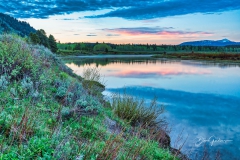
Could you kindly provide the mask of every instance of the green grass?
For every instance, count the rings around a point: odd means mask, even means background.
[[[114,159],[177,159],[166,149],[159,147],[158,141],[154,139],[150,133],[150,130],[132,126],[125,122],[124,118],[116,115],[111,109],[109,103],[104,100],[103,96],[99,96],[101,91],[95,95],[90,92],[83,84],[84,80],[80,77],[74,74],[63,62],[47,49],[41,46],[36,46],[29,44],[23,39],[17,36],[9,35],[0,35],[0,120],[0,159],[67,159]],[[106,116],[116,122],[121,132],[118,134],[113,134],[108,131],[108,127],[105,123]],[[101,85],[99,84],[90,84],[93,85]],[[146,135],[143,137],[138,135]]]

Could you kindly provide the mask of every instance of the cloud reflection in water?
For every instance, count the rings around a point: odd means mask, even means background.
[[[121,92],[125,90],[130,94],[147,99],[151,99],[155,94],[159,99],[157,100],[161,103],[165,104],[166,110],[165,116],[168,121],[171,125],[173,129],[171,133],[172,141],[172,145],[174,145],[174,142],[179,133],[184,129],[183,133],[183,137],[188,137],[187,142],[183,150],[187,151],[192,150],[192,155],[199,151],[203,150],[204,145],[196,148],[195,144],[200,136],[207,139],[214,135],[218,139],[223,139],[232,140],[231,142],[224,144],[220,143],[216,143],[212,146],[208,145],[209,152],[216,153],[219,149],[223,155],[222,158],[229,158],[231,153],[233,157],[240,157],[239,153],[240,149],[238,145],[240,142],[240,126],[239,122],[240,104],[240,99],[239,97],[220,95],[213,94],[195,93],[186,92],[173,90],[169,90],[158,88],[138,86],[130,86],[132,87],[113,89],[108,89],[109,92]]]
[[[173,70],[168,70],[162,69],[164,70],[154,71],[144,71],[130,70],[126,70],[117,72],[110,74],[108,74],[108,76],[112,76],[124,78],[144,78],[153,77],[157,77],[162,76],[160,77],[175,75],[196,75],[211,74],[211,72],[209,71],[190,70],[179,70],[171,69]]]

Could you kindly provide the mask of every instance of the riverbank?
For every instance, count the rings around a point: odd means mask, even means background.
[[[170,54],[184,55],[193,54],[211,54],[215,55],[219,54],[223,54],[223,52],[203,51],[182,51],[152,51],[131,51],[107,51],[109,52],[101,51],[89,51],[71,50],[61,50],[59,49],[57,53],[58,55],[63,56],[85,56],[102,55],[153,55],[160,55],[165,54],[163,55]],[[232,52],[224,52],[224,54],[238,54],[240,53]]]
[[[231,63],[240,63],[240,54],[226,53],[173,53],[169,54],[163,54],[151,56],[154,58],[164,58],[171,59],[188,60],[201,60],[214,62]]]
[[[148,57],[157,58],[175,59],[182,60],[202,60],[211,62],[229,64],[229,63],[233,64],[234,63],[239,64],[240,62],[240,53],[224,53],[218,52],[220,53],[206,52],[203,53],[199,52],[192,53],[180,52],[156,52],[158,51],[152,52],[146,52],[144,51],[140,52],[136,51],[136,52],[131,51],[129,52],[110,52],[106,53],[102,52],[77,53],[79,52],[68,54],[58,54],[59,57],[66,58],[116,58],[145,58],[143,57],[150,58]]]
[[[153,56],[153,54],[145,55],[103,55],[99,54],[101,55],[88,55],[72,56],[58,56],[65,59],[68,58],[149,58]]]
[[[76,51],[63,50],[59,50],[57,53],[58,55],[63,56],[85,56],[102,55],[146,55],[157,54],[161,54],[164,52],[156,51],[110,51],[106,52],[100,51],[80,51],[76,50]]]
[[[102,92],[105,87],[99,83],[79,76],[73,73],[63,62],[47,49],[43,46],[33,45],[29,44],[19,37],[10,35],[0,35],[0,45],[2,49],[0,53],[1,58],[0,77],[0,131],[0,155],[1,159],[34,159],[38,158],[49,159],[134,159],[138,158],[147,159],[167,159],[172,160],[181,158],[181,152],[171,149],[170,144],[170,139],[166,132],[160,128],[156,127],[151,128],[144,126],[142,122],[138,125],[132,125],[127,119],[117,116],[113,110],[112,105],[104,99]]]

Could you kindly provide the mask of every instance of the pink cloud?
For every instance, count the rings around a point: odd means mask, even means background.
[[[209,36],[213,35],[213,33],[200,31],[173,31],[174,28],[170,27],[162,27],[164,28],[156,27],[137,27],[135,28],[125,28],[107,29],[102,29],[105,31],[119,34],[131,36],[146,35],[151,35],[170,36],[187,36],[194,37],[205,36]]]

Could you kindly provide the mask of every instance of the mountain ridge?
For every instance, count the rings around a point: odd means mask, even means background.
[[[235,45],[240,45],[240,42],[229,41],[231,40],[224,38],[226,39],[216,40],[208,40],[192,41],[184,42],[178,45],[185,46],[224,46],[222,47],[226,46]]]
[[[31,26],[30,25],[30,24],[24,21],[21,21],[15,18],[3,13],[0,13],[0,33],[14,33],[19,35],[23,37],[26,36],[28,36],[31,32],[34,33],[36,32],[36,29]]]

